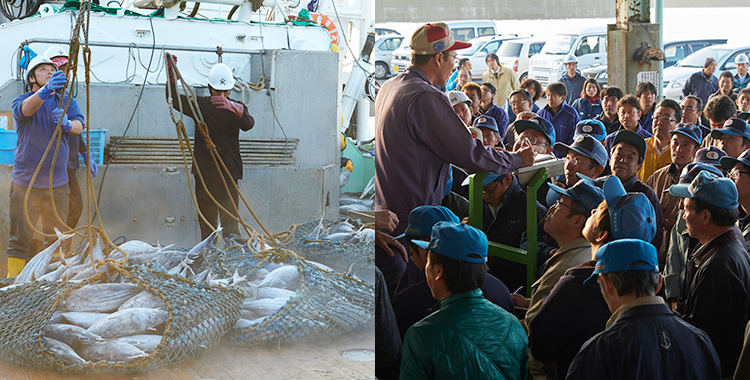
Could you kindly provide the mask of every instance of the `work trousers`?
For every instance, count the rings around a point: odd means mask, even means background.
[[[13,183],[11,183],[9,214],[10,218],[10,237],[7,250],[7,256],[30,260],[37,252],[30,252],[30,243],[34,233],[26,219],[24,212],[24,200],[27,191],[30,191],[28,206],[29,222],[35,225],[41,217],[42,231],[47,234],[55,235],[54,228],[57,227],[61,232],[66,230],[64,224],[58,220],[53,211],[48,188],[29,188]],[[61,219],[66,221],[68,208],[69,189],[67,184],[53,189],[54,204]],[[45,237],[43,247],[46,247],[57,239],[55,237]]]
[[[236,216],[235,206],[232,204],[238,204],[239,196],[232,183],[227,182],[231,194],[227,194],[224,184],[220,178],[204,178],[206,183],[206,187],[208,191],[222,207],[231,213],[231,215],[225,212],[219,210],[218,206],[214,203],[204,189],[198,177],[194,176],[195,181],[196,197],[199,209],[203,215],[214,227],[218,226],[217,221],[220,219],[223,230],[222,236],[228,237],[232,234],[239,235],[238,222],[232,218],[232,215]],[[208,225],[199,217],[199,224],[201,232],[201,239],[205,239],[213,232],[212,227]]]

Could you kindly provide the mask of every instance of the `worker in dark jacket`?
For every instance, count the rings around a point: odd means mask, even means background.
[[[580,120],[579,116],[576,110],[564,102],[567,95],[566,86],[559,82],[548,84],[546,92],[548,103],[544,108],[539,111],[539,116],[549,121],[554,127],[556,140],[567,144],[572,144],[576,125]],[[558,153],[554,152],[557,157],[561,157]]]
[[[483,182],[483,222],[482,229],[487,235],[490,241],[518,248],[521,243],[521,237],[526,228],[527,223],[526,206],[526,193],[520,186],[516,177],[509,174],[503,174],[489,173]],[[493,257],[490,262],[490,272],[501,280],[510,288],[514,289],[526,284],[526,271],[524,265],[504,259]],[[537,222],[542,220],[546,214],[546,208],[537,202],[537,209],[536,218]],[[543,261],[537,263],[542,266]]]
[[[583,345],[571,364],[568,373],[569,379],[718,379],[720,374],[719,360],[712,344],[706,333],[675,316],[656,293],[662,284],[658,263],[656,248],[647,242],[637,239],[623,239],[606,244],[596,252],[596,269],[586,283],[598,281],[605,301],[613,314],[607,322],[607,329],[593,337]]]
[[[440,300],[433,313],[408,329],[403,344],[400,378],[405,380],[426,379],[525,379],[528,359],[528,340],[520,323],[515,316],[484,298],[480,289],[485,279],[488,244],[487,236],[481,231],[468,225],[439,221],[432,229],[430,241],[413,241],[416,245],[429,251],[425,272],[428,284],[434,297]]]
[[[567,92],[565,99],[566,104],[571,105],[580,97],[584,87],[585,79],[577,68],[578,61],[575,55],[569,53],[563,60],[566,71],[558,81],[565,85]]]
[[[395,239],[406,237],[409,242],[409,250],[414,263],[420,271],[415,282],[393,297],[392,304],[398,323],[399,332],[402,338],[409,327],[429,315],[430,311],[439,301],[432,296],[425,277],[425,270],[427,259],[427,250],[416,245],[413,241],[429,241],[432,228],[436,223],[442,221],[459,223],[459,218],[447,208],[442,206],[428,206],[416,207],[409,215],[409,224],[405,234]],[[485,298],[511,313],[515,313],[515,308],[508,288],[497,278],[488,274],[481,288]]]
[[[217,225],[219,218],[227,236],[234,234],[239,235],[238,212],[239,196],[235,184],[244,176],[239,146],[239,131],[247,131],[254,127],[254,120],[244,104],[228,98],[235,82],[231,68],[225,64],[220,63],[211,68],[207,81],[211,96],[198,96],[197,102],[211,141],[215,144],[216,151],[229,172],[217,171],[213,156],[210,152],[205,139],[196,127],[194,148],[195,160],[192,169],[195,179],[196,198],[200,212],[211,225],[207,224],[202,218],[198,218],[202,239],[208,237]],[[181,112],[195,120],[197,125],[198,117],[191,108],[187,96],[183,95],[177,96],[176,77],[170,67],[176,63],[176,58],[169,53],[167,58],[169,79],[166,94],[167,98],[178,99],[181,104]],[[211,197],[228,212],[220,211],[219,207]],[[205,180],[205,189],[203,182],[199,176]]]
[[[746,248],[750,247],[750,149],[748,149],[737,158],[727,156],[721,159],[722,166],[727,170],[729,179],[733,180],[738,191],[738,197],[740,216],[739,223],[739,227],[742,232],[746,244]]]
[[[663,232],[662,209],[657,196],[652,188],[639,180],[637,174],[644,161],[645,153],[647,148],[644,139],[637,134],[628,130],[620,130],[616,135],[613,141],[613,146],[611,154],[610,165],[611,172],[621,180],[625,189],[629,192],[640,192],[647,196],[654,208],[656,213],[656,219],[657,233],[651,241],[655,247],[660,247],[663,237]]]
[[[671,194],[683,198],[683,217],[687,223],[688,234],[701,242],[690,254],[686,267],[685,286],[687,293],[685,301],[676,308],[685,321],[705,331],[711,339],[720,359],[722,377],[732,376],[742,349],[745,326],[750,318],[750,261],[743,237],[737,235],[734,226],[738,218],[738,194],[735,185],[730,179],[718,177],[703,170],[691,183],[673,185],[670,189]]]
[[[717,64],[716,60],[711,57],[707,57],[704,63],[703,69],[691,75],[686,82],[682,90],[683,96],[694,95],[702,100],[703,104],[707,104],[709,97],[719,89],[717,77],[713,75],[716,70]]]
[[[596,261],[593,260],[567,270],[554,287],[530,325],[530,351],[534,358],[544,362],[549,378],[560,380],[565,378],[569,366],[581,346],[591,337],[605,329],[605,324],[611,314],[602,296],[597,284],[584,285],[584,281],[592,275]],[[640,239],[646,241],[652,240],[656,230],[653,206],[643,194],[626,192],[618,178],[612,176],[603,185],[605,200],[593,211],[584,228],[583,235],[591,245],[592,259],[604,244],[619,239]]]

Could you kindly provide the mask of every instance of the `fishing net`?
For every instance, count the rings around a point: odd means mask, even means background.
[[[324,337],[355,330],[366,326],[374,320],[374,287],[354,277],[316,266],[292,252],[282,248],[274,252],[264,252],[260,254],[248,254],[244,249],[216,250],[207,256],[207,265],[212,268],[221,267],[224,275],[237,271],[241,275],[247,275],[249,282],[258,271],[278,263],[296,265],[300,275],[300,284],[294,295],[282,307],[259,323],[248,327],[236,327],[229,331],[229,337],[232,343],[240,345],[258,345],[273,342],[292,342],[315,337]]]
[[[0,291],[0,355],[3,360],[28,366],[66,371],[124,372],[139,371],[177,364],[209,350],[220,342],[221,337],[239,320],[242,301],[245,296],[244,290],[238,287],[223,288],[201,284],[179,277],[138,267],[124,267],[110,262],[107,271],[78,283],[37,281]],[[45,344],[45,328],[62,301],[72,291],[90,284],[106,282],[107,276],[118,273],[128,281],[160,297],[165,303],[169,315],[161,342],[150,355],[133,359],[127,362],[90,361],[83,365],[72,365],[53,354]]]
[[[323,239],[311,239],[310,237],[314,230],[320,225],[321,221],[315,221],[293,226],[291,230],[293,234],[289,249],[308,260],[320,262],[341,273],[350,273],[374,285],[374,240],[368,240],[353,244],[349,244]],[[323,220],[322,224],[324,228],[345,220]]]

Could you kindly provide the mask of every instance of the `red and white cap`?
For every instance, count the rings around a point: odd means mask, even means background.
[[[430,55],[445,51],[464,49],[470,47],[470,43],[455,40],[453,34],[448,25],[442,22],[428,23],[423,25],[414,32],[411,39],[410,47],[413,53],[420,55]]]

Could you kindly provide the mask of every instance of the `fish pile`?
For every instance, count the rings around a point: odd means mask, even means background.
[[[374,241],[375,237],[375,232],[372,228],[357,227],[345,220],[338,221],[326,224],[322,218],[317,226],[309,234],[305,236],[306,240],[318,241],[325,240],[337,242],[345,244],[356,244],[367,241]]]

